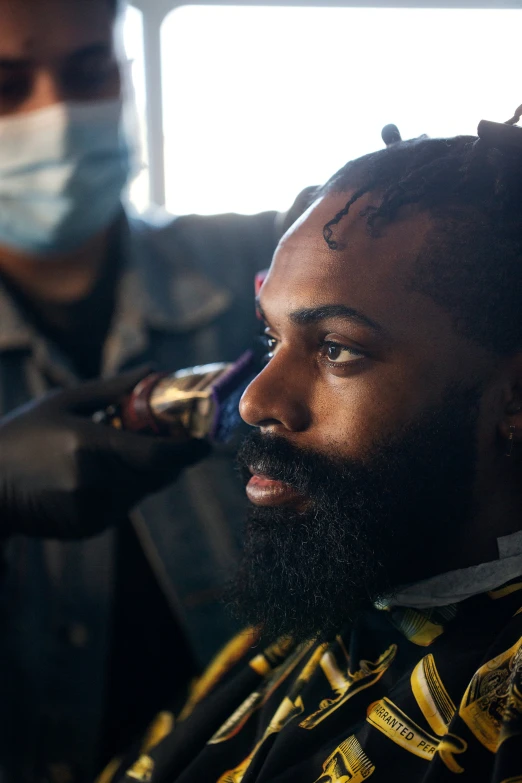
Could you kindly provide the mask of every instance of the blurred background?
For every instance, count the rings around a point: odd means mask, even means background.
[[[425,133],[431,136],[474,133],[481,117],[505,121],[520,98],[519,44],[522,10],[514,8],[369,8],[312,6],[184,5],[143,0],[127,8],[124,20],[125,46],[132,68],[143,153],[143,168],[130,189],[131,202],[141,212],[154,202],[176,214],[236,212],[249,214],[268,209],[286,209],[300,190],[311,183],[321,183],[349,159],[382,146],[379,130],[388,122],[397,124],[404,139]]]

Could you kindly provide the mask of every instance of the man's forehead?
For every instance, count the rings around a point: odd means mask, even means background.
[[[418,257],[433,226],[433,221],[427,212],[409,211],[379,229],[375,236],[371,236],[367,223],[368,208],[379,204],[380,196],[368,193],[352,205],[347,215],[343,216],[333,228],[333,237],[339,245],[338,250],[331,250],[323,235],[325,225],[343,209],[351,193],[325,195],[314,203],[287,233],[276,250],[270,276],[275,276],[320,282],[329,280],[338,287],[349,281],[353,282],[354,276],[387,282],[392,285],[411,276]]]
[[[454,333],[452,316],[426,295],[414,290],[413,282],[419,254],[433,225],[428,213],[412,214],[384,226],[380,236],[372,237],[367,230],[365,217],[360,214],[372,201],[370,197],[358,204],[357,209],[342,220],[334,235],[340,246],[338,250],[331,250],[323,238],[323,227],[345,204],[350,195],[328,196],[316,203],[299,224],[287,234],[276,252],[270,271],[260,292],[259,303],[271,327],[279,329],[283,324],[294,321],[294,314],[305,309],[326,308],[330,313],[332,304],[358,313],[357,323],[361,324],[363,319],[378,325],[380,332],[405,345],[413,343],[428,345]]]

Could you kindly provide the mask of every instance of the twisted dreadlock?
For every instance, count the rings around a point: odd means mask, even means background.
[[[522,349],[522,155],[518,151],[496,149],[473,136],[441,139],[421,138],[394,144],[387,148],[350,162],[331,178],[320,194],[354,192],[348,202],[324,227],[324,238],[332,251],[345,247],[334,235],[334,230],[357,201],[366,193],[376,194],[376,203],[359,214],[366,220],[370,236],[378,238],[384,225],[393,222],[402,206],[413,204],[430,211],[434,219],[434,226],[417,261],[412,288],[428,295],[441,306],[453,313],[456,327],[461,333],[499,354],[510,354]]]

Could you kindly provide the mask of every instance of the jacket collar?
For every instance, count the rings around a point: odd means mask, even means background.
[[[161,212],[154,220],[125,216],[121,225],[121,245],[123,256],[127,261],[127,267],[121,281],[119,308],[120,313],[130,308],[131,299],[139,308],[147,324],[156,329],[183,333],[204,326],[226,310],[230,305],[232,296],[229,291],[209,280],[202,272],[198,271],[193,259],[178,239],[175,220]]]
[[[229,308],[232,296],[228,290],[217,286],[192,266],[182,248],[177,246],[175,220],[148,221],[123,214],[117,228],[118,234],[116,245],[122,258],[122,273],[118,286],[114,318],[104,349],[103,375],[113,374],[131,357],[142,352],[147,345],[149,329],[182,333],[203,327]],[[26,318],[23,312],[0,280],[0,351],[26,350],[32,352],[40,365],[63,370],[66,376],[74,377],[66,360]]]
[[[388,608],[398,606],[412,607],[423,610],[435,607],[446,606],[459,603],[482,593],[493,592],[500,586],[522,575],[522,531],[496,539],[499,555],[498,559],[472,566],[444,573],[398,589],[394,594],[377,602],[380,608]]]

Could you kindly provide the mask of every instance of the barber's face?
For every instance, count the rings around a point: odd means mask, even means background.
[[[492,356],[457,333],[451,316],[411,286],[416,260],[432,226],[428,215],[411,210],[402,219],[384,227],[380,237],[370,237],[360,211],[372,203],[371,195],[358,201],[335,231],[341,250],[331,251],[323,240],[323,227],[344,205],[349,195],[329,196],[314,205],[282,241],[260,295],[270,353],[269,362],[243,395],[240,414],[258,433],[245,442],[240,458],[251,506],[243,564],[229,595],[246,621],[262,624],[268,631],[307,636],[324,629],[332,631],[367,602],[404,584],[467,564],[466,536],[471,532],[476,487],[493,452],[502,400],[492,378]]]
[[[0,116],[20,114],[67,101],[82,101],[118,97],[120,90],[120,74],[113,44],[113,18],[107,0],[14,0],[0,0]]]

